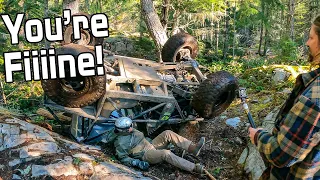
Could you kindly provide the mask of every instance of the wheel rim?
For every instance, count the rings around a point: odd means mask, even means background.
[[[174,62],[179,62],[183,60],[184,59],[190,59],[191,57],[192,49],[188,46],[182,46],[184,47],[180,47],[178,51],[175,54],[173,58]]]
[[[74,94],[72,95],[79,95],[85,93],[89,90],[90,83],[88,79],[89,78],[81,77],[77,77],[75,78],[69,78],[61,79],[60,81],[62,86],[65,90],[69,92],[73,92]]]
[[[228,92],[224,92],[220,97],[219,95],[219,99],[216,101],[215,105],[215,108],[220,106],[227,102],[228,100],[228,98],[230,94],[229,90]]]
[[[71,36],[72,40],[72,43],[82,45],[86,45],[90,44],[91,40],[91,37],[88,31],[84,30],[81,30],[80,35],[81,39],[77,40],[74,40],[74,36],[73,35]]]

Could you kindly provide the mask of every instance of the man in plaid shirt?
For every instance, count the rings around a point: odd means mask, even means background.
[[[292,92],[286,102],[282,107],[277,117],[275,127],[271,134],[259,128],[257,129],[249,128],[249,135],[252,142],[256,145],[264,160],[270,165],[260,178],[263,179],[315,179],[320,180],[320,68],[310,72],[302,74],[297,77],[295,85]],[[310,60],[313,65],[320,65],[320,15],[314,21],[311,27],[309,38],[306,44],[309,48],[310,52]]]

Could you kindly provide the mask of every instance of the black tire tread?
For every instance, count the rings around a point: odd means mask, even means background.
[[[238,82],[236,78],[232,75],[226,71],[218,71],[207,76],[207,79],[203,81],[200,85],[198,89],[193,96],[192,102],[191,103],[193,107],[201,117],[208,119],[213,118],[217,116],[226,110],[230,105],[236,96],[236,91],[238,88]],[[220,97],[226,93],[228,94],[226,99],[223,103],[218,106],[216,104]]]
[[[175,58],[176,53],[182,48],[187,46],[188,47],[190,48],[191,52],[191,58],[193,58],[193,59],[197,56],[198,52],[198,45],[197,41],[194,37],[189,34],[182,32],[183,33],[178,33],[169,38],[165,44],[164,45],[161,52],[163,62],[174,62],[176,61]]]
[[[89,83],[88,91],[84,92],[69,91],[62,87],[61,82],[60,84],[60,79],[46,80],[42,80],[41,83],[43,89],[45,93],[51,100],[60,105],[73,108],[77,108],[86,106],[91,104],[98,100],[105,92],[106,76],[96,76],[84,77]],[[81,53],[86,52],[90,52],[94,54],[91,50],[83,46],[75,44],[68,44],[56,50],[57,54],[71,54],[75,56],[79,55]]]
[[[64,45],[72,43],[71,41],[72,31],[72,22],[70,22],[70,24],[66,27],[65,27],[63,35],[64,40],[61,42],[63,46]],[[104,38],[98,38],[94,37],[90,29],[89,29],[85,31],[88,31],[91,37],[91,40],[89,44],[86,44],[92,46],[99,45],[103,44]],[[92,16],[86,13],[80,12],[81,13],[72,14],[75,15],[85,15],[88,19],[89,21],[91,17]]]

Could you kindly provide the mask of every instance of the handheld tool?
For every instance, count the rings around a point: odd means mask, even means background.
[[[256,126],[253,119],[248,106],[246,102],[247,96],[246,92],[246,88],[240,87],[239,90],[239,97],[241,100],[243,107],[245,110],[246,111],[249,122],[252,128],[256,128]]]

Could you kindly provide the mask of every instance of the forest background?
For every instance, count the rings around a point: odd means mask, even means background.
[[[141,9],[153,6],[161,23],[161,30],[169,37],[180,31],[186,31],[197,38],[200,49],[197,59],[201,64],[209,68],[212,72],[220,70],[226,70],[238,77],[240,85],[248,88],[252,98],[268,98],[276,101],[269,101],[253,109],[254,117],[261,117],[266,114],[260,111],[266,111],[266,107],[274,107],[283,102],[283,98],[276,97],[278,92],[292,87],[294,78],[297,73],[308,70],[307,61],[308,50],[305,44],[307,40],[312,19],[320,12],[318,0],[190,0],[110,0],[106,1],[100,0],[4,0],[0,0],[0,14],[9,14],[14,17],[17,13],[25,12],[27,19],[34,18],[54,17],[61,16],[63,8],[73,3],[73,11],[90,13],[105,13],[109,19],[110,38],[131,43],[133,48],[129,51],[117,53],[134,57],[158,60],[161,47],[159,40],[152,36],[152,30],[145,21],[146,14],[142,13]],[[24,83],[23,74],[16,74],[14,83],[4,83],[4,66],[3,53],[10,51],[37,49],[45,47],[47,42],[32,44],[25,41],[23,29],[21,27],[19,45],[10,45],[10,36],[2,21],[0,21],[0,76],[2,92],[5,98],[1,100],[1,105],[14,112],[25,115],[36,121],[40,121],[44,118],[35,114],[36,109],[42,106],[43,93],[40,82],[36,81]],[[284,82],[273,82],[271,79],[273,71],[276,67],[280,67],[291,73],[289,80]]]

